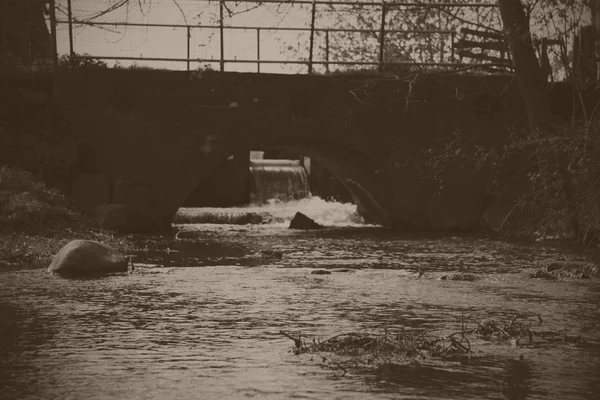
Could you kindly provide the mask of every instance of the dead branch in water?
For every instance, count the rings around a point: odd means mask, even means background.
[[[381,358],[426,358],[430,357],[441,358],[448,358],[460,354],[470,355],[471,351],[470,343],[463,332],[458,332],[446,337],[427,337],[427,331],[419,332],[400,332],[393,334],[386,329],[383,334],[345,333],[336,335],[323,341],[312,339],[312,343],[307,343],[301,339],[300,335],[296,337],[282,330],[279,333],[294,341],[294,354],[329,352],[338,355],[346,355],[364,357],[370,360]]]
[[[527,337],[529,344],[533,344],[533,334],[531,330],[532,322],[526,323],[517,321],[518,317],[527,318],[516,314],[508,323],[504,323],[492,320],[483,321],[474,329],[470,332],[487,340],[515,340],[517,344],[522,337]],[[542,322],[541,315],[537,315],[540,325]]]
[[[452,333],[447,336],[437,336],[429,334],[428,330],[391,332],[385,324],[381,334],[351,332],[338,334],[323,341],[313,338],[308,342],[302,339],[301,333],[295,336],[282,330],[279,333],[292,340],[294,344],[293,353],[297,355],[307,353],[313,354],[325,352],[341,356],[350,356],[362,358],[369,364],[374,361],[391,360],[417,360],[421,359],[454,360],[458,357],[466,357],[470,359],[473,352],[469,338],[471,335],[488,340],[513,340],[518,346],[521,339],[527,338],[530,345],[533,341],[532,324],[526,316],[516,315],[505,323],[490,320],[479,323],[474,329],[467,329],[467,323],[463,316],[460,326],[460,331]],[[537,320],[542,323],[541,316],[535,315]]]

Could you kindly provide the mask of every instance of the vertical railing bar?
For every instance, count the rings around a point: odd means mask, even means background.
[[[505,42],[506,41],[502,40],[500,42],[500,61],[501,65],[500,68],[503,69],[505,68],[505,63],[504,59],[505,55]]]
[[[72,0],[68,0],[67,4],[68,10],[67,9],[68,15],[68,21],[69,43],[69,54],[70,64],[73,65],[74,61],[74,55],[75,57],[73,38],[72,7]]]
[[[442,34],[438,33],[440,44],[440,62],[444,63],[444,41],[442,38]],[[442,12],[441,8],[442,7],[438,8],[438,19],[439,29],[442,30]]]
[[[52,64],[52,69],[54,75],[57,69],[58,62],[57,49],[56,21],[55,4],[55,0],[50,0],[50,18],[51,40]]]
[[[385,0],[382,0],[381,5],[382,10],[381,19],[380,33],[379,48],[379,73],[383,72],[384,53],[385,35],[385,27],[386,7]]]
[[[220,71],[223,72],[224,70],[224,14],[223,10],[224,6],[224,1],[226,0],[220,0],[219,2],[220,8],[219,6],[220,12],[219,16],[220,22],[219,26],[220,32]]]
[[[455,63],[455,56],[454,52],[455,42],[455,32],[452,32],[451,35],[451,62]]]
[[[329,30],[326,30],[325,33],[325,53],[326,69],[327,73],[330,73],[329,56]]]
[[[261,29],[259,28],[256,29],[257,45],[257,72],[260,73],[260,64],[261,66],[260,59],[260,33]]]
[[[189,73],[190,69],[190,55],[191,57],[190,50],[191,32],[191,28],[189,25],[187,28],[187,58],[187,70]]]
[[[315,23],[316,11],[316,2],[317,1],[313,0],[312,4],[311,21],[310,42],[309,52],[309,56],[308,73],[312,73],[313,54],[314,44]]]

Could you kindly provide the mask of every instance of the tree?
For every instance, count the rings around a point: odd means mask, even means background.
[[[392,2],[386,8],[386,30],[410,30],[414,32],[385,33],[384,62],[454,62],[457,58],[456,50],[452,60],[452,36],[458,40],[462,27],[480,31],[501,34],[503,23],[496,0],[485,0],[476,5],[471,0],[454,0],[452,7],[427,0],[412,0],[399,6]],[[549,75],[553,79],[567,79],[571,72],[569,67],[573,38],[581,26],[590,23],[588,0],[524,0],[525,13],[529,26],[535,53],[539,57],[543,51],[543,42],[551,43],[547,46]],[[332,32],[328,34],[329,60],[334,61],[378,61],[378,52],[380,40],[381,8],[376,2],[366,4],[317,6],[317,20],[319,27],[364,29],[373,31],[368,33]],[[317,41],[315,59],[324,59],[325,34],[317,32],[316,37]],[[300,43],[292,50],[296,53],[306,53],[306,43]],[[454,31],[454,35],[447,33],[429,33],[433,30]],[[464,59],[469,62],[480,62],[475,59]]]
[[[48,12],[46,0],[1,0],[0,5],[0,56],[3,60],[2,64],[6,63],[30,65],[40,60],[45,61],[51,56],[51,42],[44,15]]]
[[[547,123],[550,116],[550,109],[545,80],[534,50],[528,20],[521,0],[498,0],[501,15],[504,27],[505,36],[509,45],[517,78],[532,126],[539,126]]]

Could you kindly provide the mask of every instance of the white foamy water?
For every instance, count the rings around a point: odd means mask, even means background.
[[[287,225],[297,212],[301,212],[316,222],[325,226],[333,226],[337,227],[348,226],[365,226],[364,222],[358,213],[356,204],[331,201],[327,201],[315,195],[304,199],[283,202],[273,199],[264,205],[251,205],[243,207],[223,208],[212,207],[208,208],[180,208],[175,220],[176,223],[204,223],[209,222],[225,224],[229,223],[240,224],[252,223],[252,216],[262,217],[262,224],[279,225]]]
[[[301,212],[321,224],[328,226],[342,226],[363,225],[364,221],[357,211],[357,205],[349,203],[341,203],[333,201],[328,201],[316,196],[288,202],[279,202],[271,200],[267,206],[262,208],[267,208],[269,212],[277,218],[282,219],[288,222],[293,218],[296,212]]]

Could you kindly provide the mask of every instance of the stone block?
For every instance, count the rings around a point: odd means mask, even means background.
[[[111,181],[108,176],[100,174],[78,174],[74,176],[72,183],[72,198],[75,205],[77,207],[83,211],[91,213],[98,205],[110,203]]]

